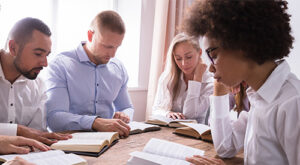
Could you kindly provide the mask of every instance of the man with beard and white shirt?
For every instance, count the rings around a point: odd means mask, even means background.
[[[70,135],[66,135],[55,133],[48,133],[46,127],[46,120],[45,103],[47,98],[43,81],[37,76],[42,69],[47,66],[47,57],[51,51],[51,32],[48,26],[38,19],[32,18],[24,18],[17,22],[10,31],[7,41],[7,49],[0,52],[0,134],[2,135],[21,136],[37,140],[49,145],[56,142],[56,141],[70,138]]]

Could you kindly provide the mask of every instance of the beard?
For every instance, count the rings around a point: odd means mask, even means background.
[[[14,63],[14,64],[18,72],[25,77],[31,80],[33,80],[37,78],[38,74],[39,73],[33,72],[38,70],[39,71],[43,69],[43,67],[37,67],[30,69],[32,70],[26,71],[26,70],[21,68],[15,60]]]
[[[29,70],[22,69],[21,65],[22,63],[20,59],[20,57],[21,55],[22,57],[21,52],[18,52],[17,56],[13,63],[16,69],[20,74],[29,79],[32,80],[36,79],[38,75],[39,74],[34,71],[39,71],[43,69],[43,67],[36,67]]]

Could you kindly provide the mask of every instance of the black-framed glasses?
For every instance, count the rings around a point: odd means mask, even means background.
[[[211,56],[211,54],[210,56],[211,52],[219,48],[217,47],[214,47],[207,49],[206,52],[207,55],[213,65],[215,64],[214,60]]]

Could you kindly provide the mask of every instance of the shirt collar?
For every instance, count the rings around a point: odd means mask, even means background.
[[[76,50],[77,54],[78,57],[80,62],[91,62],[88,56],[83,47],[86,43],[85,41],[82,41],[78,46]]]
[[[14,83],[19,82],[24,82],[29,79],[26,78],[22,75],[20,75],[16,80]],[[7,80],[6,79],[2,68],[1,61],[0,63],[0,78]]]
[[[80,62],[88,62],[93,65],[95,65],[89,58],[85,50],[84,51],[84,47],[83,47],[86,43],[86,41],[82,41],[79,45],[76,50],[77,54],[78,57]],[[98,67],[104,67],[109,63],[110,63],[112,59],[110,59],[110,61],[106,64],[100,64],[96,66]]]
[[[0,63],[0,78],[4,79],[5,78],[2,68],[1,61]]]
[[[288,64],[285,60],[282,60],[277,62],[278,65],[273,71],[262,86],[261,86],[256,93],[251,87],[247,90],[247,94],[250,96],[254,94],[255,93],[269,103],[270,103],[273,101],[280,91],[290,72],[290,68]]]

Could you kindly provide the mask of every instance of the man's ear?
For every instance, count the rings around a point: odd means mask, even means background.
[[[92,42],[92,40],[94,32],[93,30],[88,30],[88,41],[91,42]]]
[[[9,48],[9,51],[12,56],[16,56],[17,54],[18,44],[14,41],[16,40],[9,40],[9,44],[8,42],[9,46],[8,44]]]

